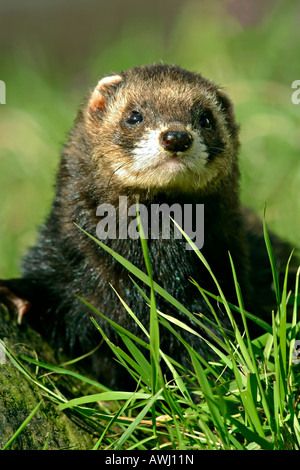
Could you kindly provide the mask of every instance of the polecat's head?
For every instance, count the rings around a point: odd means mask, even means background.
[[[99,168],[99,178],[103,173],[120,187],[129,187],[136,190],[143,189],[162,191],[178,190],[188,192],[213,186],[231,172],[236,161],[238,127],[235,122],[233,106],[227,94],[211,82],[199,75],[174,66],[156,65],[155,66],[137,67],[100,80],[90,97],[85,110],[85,122],[87,135],[91,141],[92,157]]]

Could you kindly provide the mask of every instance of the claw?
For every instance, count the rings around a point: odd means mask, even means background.
[[[17,323],[20,324],[22,323],[23,316],[29,311],[31,307],[31,303],[27,300],[23,298],[19,297],[12,292],[8,287],[4,286],[0,286],[0,300],[4,302],[2,303],[13,305],[13,307],[16,311],[17,315]]]

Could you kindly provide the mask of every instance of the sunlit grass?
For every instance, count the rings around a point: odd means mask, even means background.
[[[208,307],[214,312],[209,297],[217,299],[230,319],[234,336],[224,329],[215,315],[219,338],[212,330],[206,329],[211,338],[204,341],[213,349],[216,359],[207,361],[180,336],[180,329],[188,330],[191,335],[201,336],[202,320],[190,312],[152,279],[150,262],[145,239],[142,244],[147,267],[147,275],[94,237],[89,236],[127,269],[131,275],[150,288],[150,298],[143,294],[150,311],[150,330],[138,320],[134,313],[126,304],[126,299],[120,299],[133,321],[137,322],[147,341],[142,340],[96,310],[82,298],[82,300],[95,315],[110,323],[123,341],[123,347],[114,345],[109,339],[93,317],[93,323],[109,346],[118,362],[124,366],[124,372],[136,381],[136,391],[112,391],[94,381],[62,367],[48,365],[23,356],[17,360],[8,351],[8,356],[18,368],[43,389],[62,412],[70,408],[93,425],[95,436],[94,449],[174,449],[178,450],[223,449],[253,450],[300,449],[299,365],[293,362],[294,343],[299,333],[300,324],[298,315],[299,269],[295,279],[295,297],[291,322],[287,323],[287,282],[280,293],[272,248],[265,228],[265,239],[274,281],[278,310],[273,315],[272,325],[263,322],[244,310],[242,296],[232,261],[232,279],[238,296],[238,306],[233,306],[228,303],[209,265],[195,245],[186,237],[199,258],[214,280],[219,292],[218,298],[197,286],[200,294],[207,300]],[[68,374],[99,389],[98,393],[67,400],[58,390],[53,391],[45,386],[42,378],[34,378],[19,360],[35,364],[53,373]],[[191,364],[188,369],[168,356],[160,349],[159,332],[161,328],[166,328],[177,337],[190,356]],[[188,317],[193,319],[196,330],[189,327],[182,321],[158,311],[155,306],[156,295],[161,295]],[[266,334],[254,340],[250,337],[247,324],[250,317],[252,321],[259,321]],[[35,412],[34,411],[4,447],[9,448]],[[162,375],[160,361],[165,363],[172,376],[168,380]],[[242,328],[235,320],[234,312],[241,314]],[[133,289],[138,287],[133,281]]]

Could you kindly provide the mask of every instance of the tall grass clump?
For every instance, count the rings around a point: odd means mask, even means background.
[[[291,320],[287,318],[287,303],[292,294],[287,291],[287,281],[290,259],[287,263],[283,287],[280,293],[272,247],[264,224],[264,235],[274,281],[277,310],[272,313],[272,324],[268,324],[244,309],[242,294],[231,257],[232,277],[239,305],[232,305],[226,299],[218,282],[205,258],[189,238],[183,233],[195,251],[200,261],[210,273],[218,290],[218,296],[209,293],[192,280],[214,315],[215,321],[212,331],[203,324],[205,317],[192,314],[170,294],[161,288],[153,279],[147,244],[141,228],[141,242],[146,263],[147,273],[143,272],[97,239],[88,234],[92,239],[124,266],[132,277],[133,287],[139,289],[149,307],[150,316],[149,331],[139,320],[123,299],[119,297],[127,312],[140,328],[145,341],[131,333],[104,315],[82,299],[93,313],[91,320],[111,349],[116,359],[136,383],[135,391],[112,391],[95,382],[91,382],[100,392],[69,400],[61,396],[55,398],[60,410],[70,409],[92,422],[97,436],[94,449],[133,450],[165,449],[180,450],[260,450],[300,449],[299,361],[295,359],[294,347],[299,330],[297,298],[299,294],[299,268],[296,275]],[[160,328],[165,328],[180,341],[190,356],[190,367],[185,367],[164,353],[160,346]],[[209,360],[202,357],[178,334],[181,329],[200,337],[202,327],[210,335],[210,339],[202,338],[212,350],[214,360]],[[162,297],[193,321],[194,329],[177,319],[157,310],[155,300],[158,295]],[[118,333],[124,344],[122,348],[112,343],[95,320],[98,315],[112,326]],[[211,299],[219,301],[228,316],[232,327],[232,332],[223,328],[214,309]],[[248,320],[257,322],[264,331],[263,335],[255,339],[250,338]],[[55,373],[71,373],[67,370],[22,357],[28,361],[41,365]],[[147,286],[150,296],[141,289],[134,278]],[[167,380],[162,371],[162,362],[171,373]],[[84,381],[89,380],[77,374],[77,378]],[[242,321],[236,322],[237,314]]]

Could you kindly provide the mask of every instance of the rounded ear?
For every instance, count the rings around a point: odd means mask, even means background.
[[[229,95],[222,89],[218,88],[217,91],[217,96],[218,100],[220,103],[222,108],[225,112],[227,115],[229,119],[228,120],[234,125],[236,121],[235,116],[235,110],[234,105]]]
[[[122,77],[118,75],[112,75],[114,76],[105,77],[100,80],[97,85],[93,91],[89,100],[88,108],[92,111],[97,112],[103,110],[106,104],[106,97],[110,95],[110,94],[114,89],[117,84],[122,80]]]

